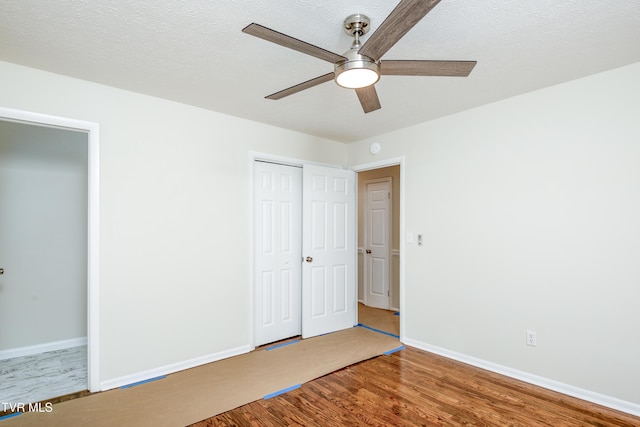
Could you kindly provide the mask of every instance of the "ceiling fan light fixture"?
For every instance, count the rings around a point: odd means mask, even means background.
[[[365,60],[352,60],[337,64],[335,65],[335,80],[338,85],[342,87],[351,89],[362,88],[373,85],[379,80],[380,76],[377,63]]]

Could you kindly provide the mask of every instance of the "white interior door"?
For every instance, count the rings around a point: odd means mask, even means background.
[[[391,178],[366,182],[366,197],[364,225],[365,231],[364,245],[365,244],[364,264],[365,304],[375,308],[390,309],[390,265],[391,211],[390,207],[391,193]]]
[[[310,165],[303,165],[303,257],[302,322],[302,337],[305,338],[352,327],[357,323],[357,286],[356,282],[355,175],[353,171]]]
[[[255,310],[255,345],[260,345],[301,334],[301,259],[302,199],[302,168],[262,162],[254,162],[255,193]]]

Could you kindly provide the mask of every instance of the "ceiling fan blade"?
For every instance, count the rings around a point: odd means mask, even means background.
[[[334,79],[334,73],[332,72],[304,82],[288,88],[265,97],[266,99],[277,100],[296,93],[301,91]]]
[[[356,89],[355,90],[365,114],[366,113],[380,109],[381,105],[374,85],[370,85],[370,86],[362,88]]]
[[[402,0],[382,23],[377,30],[373,33],[359,50],[359,54],[372,58],[374,61],[378,61],[384,54],[412,28],[433,8],[438,4],[440,0]]]
[[[347,59],[342,56],[321,48],[276,31],[255,23],[253,23],[242,29],[243,32],[283,46],[312,56],[333,63]]]
[[[451,61],[429,60],[391,60],[389,61],[381,61],[380,66],[380,74],[385,75],[425,76],[443,76],[464,77],[468,76],[476,64],[476,61]]]

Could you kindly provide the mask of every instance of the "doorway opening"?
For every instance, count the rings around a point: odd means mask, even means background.
[[[3,161],[15,160],[14,165],[3,165],[3,174],[11,179],[4,180],[0,196],[13,198],[3,201],[2,219],[3,227],[8,224],[9,217],[19,215],[15,205],[27,206],[29,224],[21,229],[23,233],[31,232],[33,236],[15,235],[11,244],[24,246],[26,256],[17,261],[12,259],[10,268],[5,267],[4,275],[0,276],[0,291],[13,294],[20,290],[23,306],[37,306],[41,310],[45,301],[51,302],[50,307],[64,304],[56,290],[60,290],[69,281],[82,288],[69,287],[66,296],[74,302],[67,324],[76,324],[65,335],[48,324],[56,324],[55,314],[39,311],[30,320],[31,337],[25,340],[15,336],[3,336],[3,355],[12,359],[24,356],[31,357],[44,352],[57,353],[75,347],[75,358],[80,360],[86,371],[81,392],[100,390],[98,348],[98,325],[99,209],[99,125],[93,123],[0,107],[0,124],[6,132],[5,136],[12,134],[32,137],[29,143],[19,144],[30,138],[19,138],[3,148],[13,153],[3,157]],[[43,247],[32,243],[39,236],[52,239],[47,253],[55,259],[46,260],[42,255]],[[73,235],[69,239],[55,227],[65,221],[64,215],[72,215],[72,220],[67,219],[64,228]],[[50,392],[45,398],[55,398],[67,393],[46,387]],[[65,203],[74,206],[74,211],[63,212]],[[46,206],[57,206],[61,212],[50,211]],[[69,277],[64,276],[63,269],[73,269]],[[9,258],[0,253],[0,264]],[[26,198],[27,183],[31,196],[30,200]],[[32,272],[38,272],[46,277],[34,277]],[[26,324],[16,321],[7,324]],[[3,241],[9,236],[3,232]],[[58,254],[53,250],[59,245]]]
[[[5,121],[0,121],[0,237],[0,261],[4,270],[0,280],[0,323],[4,325],[20,325],[20,328],[3,328],[0,335],[0,370],[9,376],[0,384],[0,397],[6,402],[20,402],[31,403],[87,390],[86,310],[87,230],[87,133]]]
[[[352,167],[358,174],[358,300],[361,307],[361,313],[388,319],[386,323],[402,338],[404,329],[401,314],[403,289],[403,260],[401,250],[403,242],[401,230],[403,226],[402,196],[403,192],[402,168],[403,158],[379,162]]]

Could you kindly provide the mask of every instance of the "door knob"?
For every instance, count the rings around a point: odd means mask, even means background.
[[[369,254],[373,253],[372,252],[371,249],[366,249],[366,253]]]
[[[0,268],[0,275],[3,275],[4,273],[4,269],[2,268]]]
[[[307,256],[305,260],[307,261],[305,262],[311,263],[313,260],[313,258],[309,256]]]

